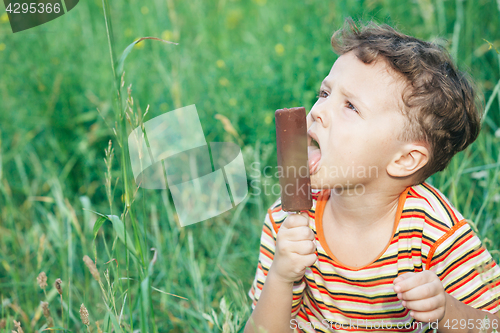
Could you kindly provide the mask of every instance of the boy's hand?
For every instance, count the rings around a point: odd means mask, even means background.
[[[398,298],[402,301],[403,306],[410,310],[410,315],[415,319],[422,322],[428,322],[440,320],[444,317],[446,305],[446,294],[441,281],[434,272],[426,270],[418,273],[406,273],[398,277],[393,281],[394,285],[394,290],[397,294]]]
[[[301,279],[304,275],[307,267],[311,266],[317,259],[315,237],[313,232],[309,226],[308,220],[309,218],[306,212],[302,212],[299,214],[292,214],[287,217],[281,226],[277,234],[275,255],[271,266],[270,271],[283,281],[290,283]]]

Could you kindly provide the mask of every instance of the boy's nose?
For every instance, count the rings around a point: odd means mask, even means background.
[[[312,124],[312,122],[318,122],[321,126],[326,127],[328,126],[328,117],[325,111],[325,107],[320,105],[314,104],[308,116],[308,129]]]

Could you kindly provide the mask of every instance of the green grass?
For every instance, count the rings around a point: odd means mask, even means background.
[[[105,220],[94,241],[93,226],[98,216],[90,211],[119,216],[125,211],[125,197],[132,199],[134,186],[123,187],[124,175],[132,181],[119,145],[132,127],[119,117],[127,101],[126,89],[131,83],[135,113],[150,108],[145,121],[180,106],[196,104],[207,141],[231,141],[241,145],[249,177],[256,176],[250,165],[255,161],[262,167],[276,164],[275,151],[274,112],[278,108],[304,105],[308,110],[313,105],[318,87],[336,58],[329,45],[330,37],[347,16],[386,22],[411,35],[428,40],[442,38],[461,68],[470,72],[483,92],[488,111],[479,139],[464,152],[455,157],[446,170],[432,177],[432,183],[445,193],[464,216],[473,221],[476,232],[499,262],[500,217],[499,154],[500,99],[492,94],[500,79],[500,58],[485,40],[500,48],[500,3],[493,1],[465,1],[423,0],[403,2],[394,0],[350,1],[271,1],[261,0],[179,1],[175,0],[115,1],[109,4],[115,61],[124,49],[139,36],[154,36],[178,42],[178,46],[145,39],[132,50],[125,63],[125,88],[117,101],[101,0],[83,1],[67,15],[34,29],[12,35],[7,21],[0,22],[0,318],[6,319],[8,332],[13,328],[12,319],[20,321],[26,332],[42,329],[46,323],[40,308],[41,300],[47,300],[56,326],[76,332],[86,330],[78,316],[81,302],[89,311],[92,332],[96,332],[96,320],[104,332],[122,325],[122,331],[140,330],[154,332],[215,332],[221,330],[202,314],[216,314],[220,328],[226,323],[226,332],[241,330],[251,311],[247,292],[255,273],[264,213],[277,196],[252,195],[235,209],[207,221],[180,228],[167,193],[139,189],[123,222],[140,259],[131,254],[118,236],[117,225]],[[85,254],[96,260],[101,283],[94,279],[82,260]],[[49,285],[44,294],[35,281],[40,271],[46,271]],[[63,280],[63,311],[53,284],[57,277]],[[237,137],[226,131],[217,114],[227,117],[238,133]],[[110,139],[115,153],[108,171],[104,158]],[[261,186],[270,186],[278,180],[262,178]],[[152,264],[154,246],[157,260]]]

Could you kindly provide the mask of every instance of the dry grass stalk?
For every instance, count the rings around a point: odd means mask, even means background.
[[[97,269],[95,264],[91,258],[86,255],[83,258],[83,260],[88,268],[92,276],[93,276],[95,280],[99,282],[100,280],[100,275]]]
[[[80,316],[83,324],[88,327],[90,325],[89,318],[89,314],[87,309],[82,302],[80,309]]]
[[[20,322],[18,322],[15,320],[13,320],[13,322],[16,328],[17,329],[17,333],[24,333],[23,328],[22,330]],[[15,333],[16,333],[15,331],[11,331]]]
[[[47,327],[52,327],[54,326],[53,319],[52,319],[49,307],[49,303],[47,302],[41,302],[43,313],[43,314],[46,319],[47,323]]]
[[[106,157],[104,159],[107,169],[107,171],[105,175],[105,184],[106,192],[108,199],[110,207],[111,212],[112,210],[112,205],[113,201],[112,194],[112,177],[111,173],[113,156],[114,156],[114,150],[112,147],[112,142],[113,141],[109,140],[108,147],[109,148],[105,149],[105,153]]]
[[[37,256],[37,269],[38,269],[42,266],[40,266],[43,259],[43,257],[45,246],[44,246],[46,238],[45,234],[42,234],[39,240],[39,244]]]
[[[64,318],[63,301],[63,292],[61,284],[62,284],[62,281],[59,277],[57,280],[56,278],[54,285],[57,291],[60,295],[61,307],[61,321],[64,322]]]
[[[98,333],[103,333],[103,332],[100,327],[98,321],[96,321],[96,324],[95,322],[97,329]]]
[[[54,285],[58,293],[62,296],[62,292],[63,294],[61,283],[62,285],[62,281],[59,277],[57,280],[56,278]]]
[[[6,326],[6,319],[1,319],[0,322],[0,329],[4,329]]]
[[[47,287],[47,278],[46,273],[42,271],[38,276],[37,279],[38,284],[42,290],[43,289],[45,292],[45,288]]]
[[[107,269],[105,269],[104,272],[104,274],[108,284],[109,287],[110,285],[109,270]]]

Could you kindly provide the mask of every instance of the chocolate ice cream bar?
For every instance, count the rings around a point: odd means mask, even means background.
[[[277,157],[279,178],[281,191],[282,210],[296,212],[310,209],[312,205],[312,200],[307,145],[307,133],[306,112],[304,107],[297,107],[288,109],[280,109],[275,112],[277,147]]]

